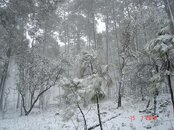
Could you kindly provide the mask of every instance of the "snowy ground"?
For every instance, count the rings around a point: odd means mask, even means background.
[[[146,129],[155,130],[173,130],[174,118],[172,112],[172,108],[171,104],[164,107],[159,108],[159,105],[164,103],[165,101],[170,99],[170,95],[162,95],[158,100],[158,108],[159,116],[156,120],[152,120],[150,121],[145,119],[145,117],[142,121],[142,116],[146,116],[149,114],[145,114],[139,113],[139,110],[144,110],[146,106],[147,102],[147,101],[142,102],[136,100],[124,99],[122,108],[117,109],[115,103],[111,101],[107,101],[102,103],[101,104],[100,102],[102,122],[114,116],[118,115],[119,116],[103,124],[103,129],[106,130],[148,130]],[[17,113],[13,112],[6,113],[5,117],[4,119],[0,119],[0,130],[83,130],[83,121],[82,117],[80,113],[77,108],[77,110],[74,116],[68,121],[63,121],[62,113],[64,112],[65,108],[60,108],[57,106],[50,106],[50,108],[45,111],[40,111],[36,109],[28,116],[19,116]],[[98,124],[97,112],[95,104],[91,104],[88,108],[83,109],[83,110],[85,114],[88,126],[88,128],[93,125]],[[131,116],[135,116],[136,119],[131,121]],[[98,126],[95,130],[100,130]],[[140,103],[137,104],[137,102],[141,102]]]

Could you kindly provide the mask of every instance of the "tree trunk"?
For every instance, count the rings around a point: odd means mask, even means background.
[[[84,130],[85,130],[89,129],[87,128],[87,124],[85,116],[79,104],[77,102],[77,106],[81,113],[84,121]]]
[[[27,111],[25,104],[26,100],[25,102],[25,95],[21,94],[23,93],[21,91],[20,93],[22,100],[22,106],[25,113],[25,116],[28,116],[34,107],[36,103],[42,95],[46,92],[52,87],[56,84],[56,82],[58,79],[59,78],[57,74],[55,81],[54,82],[54,83],[45,88],[37,95],[29,109]]]
[[[117,105],[118,108],[121,107],[121,82],[119,82],[119,86],[118,97],[118,107]]]
[[[9,61],[6,61],[4,67],[4,69],[3,74],[1,78],[0,89],[0,111],[3,110],[3,105],[4,103],[3,102],[4,96],[5,84],[7,76],[8,69],[9,63]]]
[[[109,36],[108,38],[109,34],[108,36],[109,32],[108,33],[109,29],[109,20],[108,16],[109,18],[108,13],[106,13],[105,25],[106,27],[106,63],[108,66],[109,60],[109,45],[108,40]],[[110,87],[108,87],[108,98],[110,98]],[[105,3],[107,4],[106,0]]]
[[[79,30],[77,33],[77,39],[76,50],[76,54],[79,54],[81,50],[81,46],[80,39],[81,38],[80,35]]]
[[[94,45],[93,49],[96,50],[97,48],[96,34],[96,30],[95,19],[95,0],[92,0],[91,3],[91,7],[92,21],[92,26],[93,30],[92,28],[93,32],[93,37]]]
[[[43,51],[43,55],[45,55],[46,57],[47,53],[47,48],[48,44],[47,46],[48,42],[47,44],[48,32],[47,21],[46,19],[46,24],[44,30],[44,34],[43,45],[43,49],[42,47]]]
[[[114,48],[116,48],[117,53],[118,63],[119,69],[118,67],[119,71],[119,84],[118,82],[119,86],[118,91],[119,89],[118,94],[118,107],[121,107],[121,93],[122,79],[122,70],[120,61],[119,48],[119,42],[117,32],[117,24],[116,26],[117,22],[116,24],[115,10],[115,2],[116,1],[112,0],[112,4],[113,16],[114,25],[115,39],[115,43],[116,43]]]
[[[18,91],[18,95],[16,108],[18,109],[20,105],[20,93]]]
[[[87,16],[89,17],[87,17],[88,21],[88,48],[90,51],[91,45],[90,41],[91,42],[90,30],[91,32],[90,28],[91,30],[90,18],[90,14],[89,11]]]
[[[69,64],[70,61],[70,42],[69,29],[69,23],[67,23],[67,45],[68,43],[67,48],[67,60]],[[70,68],[71,67],[67,66],[68,76],[69,78],[70,72]]]
[[[65,50],[65,55],[66,57],[67,47],[67,26],[65,13],[66,13],[64,10],[64,36]]]
[[[108,16],[109,18],[108,13],[106,13],[105,25],[106,29],[106,63],[108,66],[109,59],[108,61],[109,55],[109,46],[108,39],[108,35],[109,31],[108,33],[109,29],[108,31],[109,27],[109,21]]]
[[[156,111],[157,99],[156,101],[157,97],[157,93],[156,95],[157,92],[155,90],[154,99],[154,115],[156,115]]]
[[[171,3],[172,5],[172,0],[163,0],[165,6],[165,10],[168,16],[170,23],[170,25],[171,33],[174,34],[174,14],[172,12],[174,9],[173,5],[174,7],[174,3],[172,6]]]
[[[169,89],[171,97],[171,99],[173,107],[173,113],[174,111],[174,98],[172,86],[171,79],[171,75],[169,74],[168,73],[167,77]],[[168,54],[169,53],[166,53],[167,63],[167,71],[169,71],[170,73],[171,65],[170,60]]]
[[[93,11],[93,17],[92,15],[93,23],[93,31],[94,43],[94,50],[96,50],[97,46],[96,38],[96,34],[95,21],[95,15]]]
[[[171,7],[172,1],[173,0],[163,0],[165,6],[165,10],[167,14],[170,21],[170,26],[171,32],[174,36],[174,14],[172,14],[172,11],[174,11],[174,6],[173,8],[174,2],[172,6]],[[174,111],[174,97],[172,87],[171,79],[171,75],[169,74],[168,73],[167,78],[168,84],[171,97],[171,99],[173,107],[173,113]],[[170,71],[171,67],[170,58],[169,60],[169,55],[170,54],[166,53],[167,63],[167,71],[171,72]]]
[[[4,104],[3,106],[4,103],[3,102],[4,98],[3,100],[4,96],[5,84],[7,77],[8,70],[9,66],[9,64],[11,53],[11,49],[10,47],[6,53],[7,59],[8,57],[7,62],[6,60],[3,68],[4,69],[2,75],[0,85],[0,111],[4,110],[3,109]]]
[[[30,107],[29,110],[26,109],[25,104],[25,100],[24,95],[21,94],[23,107],[25,114],[25,116],[28,116],[32,110],[38,100],[46,91],[52,87],[53,86],[50,87],[45,89],[39,93],[34,101]]]
[[[45,100],[43,99],[45,99],[44,95],[41,95],[39,98],[39,108],[43,110],[44,108]],[[42,86],[40,89],[40,91],[41,93],[44,89]],[[31,105],[30,108],[32,105],[31,103]]]
[[[142,99],[140,100],[144,101],[144,96],[142,84],[140,88],[141,93],[141,97]]]
[[[149,98],[147,105],[146,106],[146,110],[147,110],[150,104],[150,100]]]
[[[101,118],[100,113],[99,99],[99,91],[97,90],[96,98],[97,102],[97,108],[98,116],[100,127],[101,130],[103,130]]]
[[[154,115],[156,115],[156,111],[157,107],[155,106],[157,106],[157,102],[158,90],[157,86],[155,85],[154,99]],[[156,71],[156,73],[159,73],[159,70],[158,65],[155,65]]]

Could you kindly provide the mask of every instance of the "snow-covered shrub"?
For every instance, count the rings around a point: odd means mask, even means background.
[[[149,82],[148,91],[152,93],[157,92],[155,91],[159,90],[161,83],[161,78],[160,73],[157,73],[153,74],[153,75],[149,80]]]
[[[170,70],[171,71],[170,67],[169,67],[172,62],[174,51],[174,35],[171,34],[170,29],[168,26],[163,28],[159,31],[159,32],[156,38],[150,41],[145,47],[145,49],[146,51],[153,60],[158,67],[159,65],[160,70],[159,74],[160,73],[163,75],[169,75],[171,74]]]
[[[95,98],[96,90],[99,90],[100,94],[100,99],[103,99],[105,96],[105,94],[102,88],[102,79],[98,74],[94,74],[94,75],[89,76],[85,78],[81,79],[76,78],[72,80],[70,80],[66,79],[65,77],[63,82],[62,80],[64,92],[64,95],[66,102],[70,103],[83,102],[85,107],[90,101],[95,101]]]
[[[165,30],[168,28],[166,27],[160,30],[162,31],[159,32],[157,37],[149,42],[145,47],[145,50],[150,54],[157,56],[162,56],[166,53],[172,51],[174,51],[174,37],[173,35],[168,32],[170,31]]]
[[[74,104],[78,104],[83,103],[83,106],[87,106],[90,102],[95,102],[96,100],[96,95],[97,93],[100,100],[104,99],[106,94],[105,93],[104,88],[110,86],[112,82],[112,81],[108,74],[108,66],[101,66],[99,63],[95,52],[91,53],[86,51],[81,53],[79,61],[80,63],[80,67],[79,72],[80,70],[80,78],[69,79],[64,77],[62,80],[61,80],[64,92],[64,96],[65,102],[69,104],[69,106],[73,106]]]
[[[79,77],[82,78],[86,75],[93,75],[91,74],[96,73],[97,63],[97,56],[95,52],[93,51],[90,52],[90,53],[86,51],[83,51],[80,55],[79,63],[80,63]]]
[[[159,87],[161,86],[161,82],[167,79],[168,85],[172,99],[173,106],[174,106],[174,102],[172,88],[171,79],[172,65],[172,60],[174,57],[173,55],[174,51],[174,34],[173,36],[169,29],[169,27],[166,27],[161,29],[156,38],[152,40],[148,43],[147,44],[145,48],[146,51],[149,55],[150,59],[153,63],[154,69],[153,68],[154,72],[152,70],[152,76],[151,76],[149,88],[151,88],[151,92],[153,92],[154,96],[154,114],[156,114],[156,97],[158,94]]]

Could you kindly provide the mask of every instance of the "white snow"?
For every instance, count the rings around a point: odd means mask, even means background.
[[[144,110],[146,106],[147,102],[148,101],[138,101],[138,99],[133,100],[129,98],[125,99],[124,97],[123,102],[123,107],[117,109],[117,103],[116,105],[113,101],[109,101],[101,102],[100,104],[102,121],[104,121],[116,115],[121,114],[121,115],[105,123],[103,123],[103,129],[106,130],[147,130],[148,127],[151,130],[171,130],[172,127],[173,129],[174,118],[172,112],[172,107],[173,106],[169,105],[167,107],[162,109],[163,113],[159,113],[159,117],[155,120],[151,120],[151,121],[145,119],[145,117],[142,121],[142,117],[148,116],[148,114],[139,113],[139,110]],[[0,119],[0,130],[78,130],[83,130],[83,119],[81,115],[79,110],[77,108],[73,116],[67,121],[63,121],[63,117],[62,117],[66,107],[61,108],[55,105],[52,105],[45,111],[40,110],[36,108],[34,110],[29,116],[20,116],[15,113],[17,112],[11,112],[6,114],[4,119]],[[84,113],[86,117],[88,128],[93,125],[98,124],[98,119],[97,115],[96,104],[92,104],[85,108],[82,107]],[[171,100],[169,95],[163,95],[158,98],[158,104],[162,103],[167,100]],[[135,116],[135,120],[131,121],[131,116]],[[94,130],[100,130],[99,126]]]

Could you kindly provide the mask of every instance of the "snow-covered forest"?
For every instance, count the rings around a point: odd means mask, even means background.
[[[105,130],[174,130],[174,24],[174,0],[0,0],[0,130]]]

